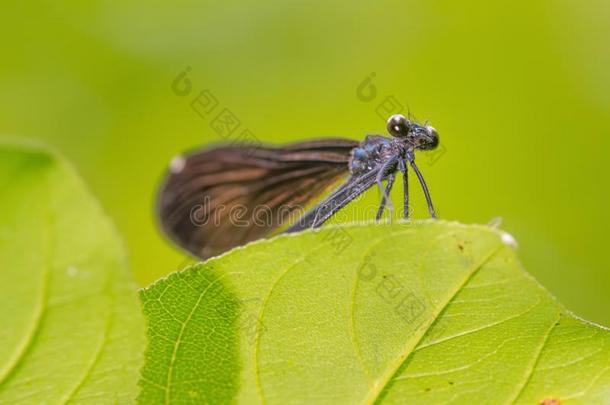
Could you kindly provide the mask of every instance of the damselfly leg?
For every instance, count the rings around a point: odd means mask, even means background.
[[[393,156],[384,163],[383,163],[376,177],[376,182],[382,194],[382,201],[378,211],[377,218],[375,219],[379,220],[384,209],[387,206],[389,212],[390,218],[393,216],[393,204],[389,197],[389,192],[391,189],[391,185],[388,183],[390,187],[383,187],[383,179],[387,177],[389,182],[389,176],[394,177],[394,173],[396,170],[397,165],[400,160],[398,156]],[[394,180],[392,177],[392,186]]]
[[[376,219],[378,222],[381,218],[386,205],[389,200],[389,195],[393,186],[395,179],[395,175],[396,174],[392,173],[388,175],[387,182],[385,189],[383,193],[382,199],[376,215]]]
[[[404,159],[401,159],[398,164],[398,168],[401,172],[403,177],[403,199],[404,219],[408,219],[409,215],[409,193],[408,172],[407,165]]]
[[[430,214],[432,218],[436,218],[436,214],[434,209],[429,191],[423,176],[415,163],[414,155],[412,151],[408,151],[406,155],[407,160],[408,160],[410,165],[413,169],[420,183],[424,193],[428,208]]]

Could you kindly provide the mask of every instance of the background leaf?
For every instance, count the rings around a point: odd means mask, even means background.
[[[515,255],[510,236],[490,228],[437,221],[429,222],[337,227],[259,242],[169,276],[143,291],[141,295],[150,324],[148,334],[150,341],[143,370],[141,402],[183,403],[209,401],[289,403],[308,401],[319,403],[373,403],[381,400],[391,403],[536,403],[554,397],[565,403],[598,403],[610,399],[610,333],[606,329],[581,321],[562,308],[542,287],[522,270]]]
[[[20,144],[0,144],[0,325],[0,403],[127,403],[137,396],[137,380],[144,344],[143,319],[128,271],[123,249],[114,228],[72,170],[63,161],[41,149]]]

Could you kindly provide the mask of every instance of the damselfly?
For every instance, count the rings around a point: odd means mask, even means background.
[[[366,190],[377,185],[383,193],[376,217],[380,220],[385,209],[392,207],[389,197],[397,172],[402,172],[404,195],[404,218],[409,216],[408,167],[412,168],[421,185],[431,217],[436,217],[429,191],[422,175],[415,162],[415,150],[431,150],[437,147],[439,140],[437,131],[429,125],[421,125],[398,114],[390,117],[387,123],[387,131],[392,137],[368,134],[362,142],[343,139],[328,139],[302,142],[280,147],[269,147],[237,144],[212,147],[177,157],[173,160],[160,192],[158,203],[158,215],[164,232],[181,247],[202,258],[207,258],[268,235],[283,225],[289,225],[283,232],[292,232],[319,227],[338,211]],[[326,198],[301,216],[305,206],[348,173],[348,179]],[[295,213],[300,215],[295,221]]]

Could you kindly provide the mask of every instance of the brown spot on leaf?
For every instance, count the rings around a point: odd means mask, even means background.
[[[545,399],[540,402],[540,405],[560,405],[560,400],[556,398],[550,397]]]

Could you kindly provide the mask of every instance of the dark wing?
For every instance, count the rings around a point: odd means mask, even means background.
[[[256,147],[222,146],[202,150],[173,160],[168,174],[161,188],[158,203],[158,213],[161,225],[165,233],[182,248],[203,259],[220,254],[232,248],[263,237],[282,224],[298,218],[305,205],[348,172],[348,163],[351,150],[359,144],[355,141],[340,139],[329,139],[291,144],[284,147]]]

